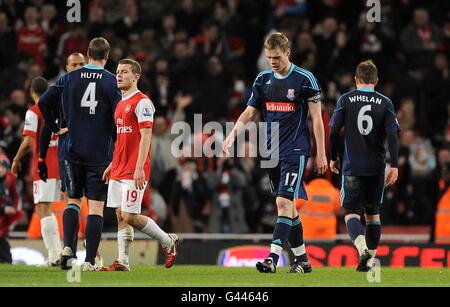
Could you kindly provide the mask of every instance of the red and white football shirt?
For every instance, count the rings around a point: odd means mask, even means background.
[[[37,181],[41,180],[38,174],[39,142],[39,139],[42,127],[43,127],[44,121],[43,117],[39,109],[37,104],[36,104],[28,110],[26,114],[25,123],[23,132],[23,136],[29,136],[33,137],[34,141],[33,164],[33,180]],[[58,154],[58,140],[56,135],[52,135],[51,141],[49,147],[46,158],[46,163],[48,170],[48,179],[59,179]]]
[[[141,138],[140,129],[147,128],[153,128],[153,122],[155,109],[150,99],[144,94],[138,91],[124,98],[118,104],[115,111],[115,121],[117,128],[117,139],[113,156],[111,176],[111,180],[133,180],[139,152],[139,147]],[[150,178],[150,150],[144,166],[144,169],[147,182]]]

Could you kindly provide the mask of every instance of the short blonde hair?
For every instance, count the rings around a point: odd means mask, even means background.
[[[281,49],[284,52],[288,50],[289,48],[289,40],[286,36],[286,35],[280,32],[278,32],[272,34],[268,36],[264,44],[264,48],[269,50],[273,50],[277,48]]]

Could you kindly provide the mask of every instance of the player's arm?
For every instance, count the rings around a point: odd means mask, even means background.
[[[387,144],[391,159],[391,166],[386,177],[386,186],[390,186],[396,183],[398,176],[398,162],[399,144],[398,133],[400,132],[400,128],[394,109],[392,102],[389,101],[387,108],[386,118],[385,123],[385,130],[387,138]]]
[[[20,171],[22,167],[21,162],[23,158],[28,152],[30,150],[34,147],[35,138],[38,131],[38,117],[36,113],[30,110],[27,110],[25,118],[25,122],[23,130],[23,140],[14,158],[11,170],[13,175],[17,176]]]
[[[332,117],[330,121],[330,128],[331,126],[329,138],[330,150],[330,168],[333,173],[339,174],[339,161],[338,157],[339,153],[339,137],[340,131],[344,125],[345,113],[344,103],[342,97],[338,101]]]
[[[259,114],[259,110],[254,107],[249,105],[246,109],[241,115],[233,128],[230,134],[225,140],[223,144],[223,150],[226,154],[230,154],[229,149],[233,144],[236,138],[244,131],[245,131],[245,125],[248,123],[256,120]]]
[[[147,158],[149,154],[152,137],[152,128],[142,128],[140,130],[141,138],[139,146],[138,157],[135,169],[134,178],[135,183],[135,187],[140,190],[144,189],[145,185],[145,175],[144,166]]]
[[[321,103],[320,101],[318,102],[308,102],[310,112],[312,120],[315,139],[316,143],[317,153],[316,160],[317,166],[317,170],[319,174],[325,174],[328,168],[328,163],[326,155],[325,142],[325,132],[323,123]]]
[[[29,135],[25,135],[21,144],[13,160],[11,171],[13,175],[18,176],[18,173],[21,171],[22,167],[21,162],[24,156],[33,148],[34,144],[34,140],[33,136]]]
[[[58,80],[56,84],[48,88],[48,89],[40,98],[38,104],[40,110],[42,114],[45,121],[49,127],[51,131],[57,135],[63,134],[68,131],[62,130],[56,123],[56,119],[54,114],[58,114],[59,110],[59,105],[61,98],[62,90],[64,86],[64,76]]]
[[[134,179],[136,188],[142,190],[145,186],[145,173],[144,168],[146,160],[149,155],[152,138],[152,132],[155,110],[155,109],[151,101],[147,99],[142,99],[139,103],[135,110],[135,114],[138,120],[141,137],[138,152],[138,156],[135,168]]]

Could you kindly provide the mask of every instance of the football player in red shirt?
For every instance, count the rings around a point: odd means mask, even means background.
[[[35,104],[27,111],[23,133],[24,139],[13,161],[11,172],[17,176],[22,167],[21,161],[30,148],[34,148],[33,165],[33,194],[34,202],[37,207],[37,212],[41,220],[41,233],[45,246],[48,251],[47,265],[52,266],[59,266],[60,257],[60,253],[62,249],[60,239],[57,219],[53,214],[51,208],[51,203],[61,200],[60,187],[60,183],[58,167],[58,139],[56,135],[52,136],[46,160],[46,164],[48,167],[48,178],[45,182],[41,180],[38,174],[38,163],[39,151],[38,146],[40,133],[44,123],[44,120],[37,104],[39,98],[47,89],[48,85],[46,80],[40,77],[38,77],[32,80],[30,92]]]
[[[129,256],[130,246],[134,236],[133,226],[150,237],[159,241],[166,256],[165,267],[170,269],[176,258],[179,239],[177,235],[164,232],[151,218],[141,215],[141,205],[145,190],[150,178],[150,151],[152,136],[153,121],[155,110],[153,104],[147,96],[138,90],[137,86],[141,73],[141,68],[138,62],[130,59],[120,60],[117,70],[117,76],[118,86],[122,93],[122,99],[118,104],[115,111],[115,121],[117,128],[117,139],[115,146],[113,160],[111,164],[104,173],[103,179],[109,183],[107,207],[116,208],[118,222],[118,241],[119,259],[109,267],[102,270],[129,271]]]

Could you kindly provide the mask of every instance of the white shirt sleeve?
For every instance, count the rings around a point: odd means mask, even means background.
[[[37,114],[30,110],[29,109],[26,113],[24,128],[23,134],[25,135],[27,134],[34,133],[34,134],[38,132],[38,118]]]
[[[140,124],[146,122],[148,122],[153,123],[155,111],[155,108],[152,102],[148,99],[142,99],[138,104],[135,110],[135,113],[137,117],[139,125]]]

